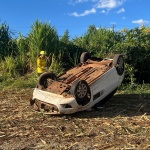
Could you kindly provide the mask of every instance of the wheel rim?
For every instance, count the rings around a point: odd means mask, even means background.
[[[79,98],[82,98],[86,96],[87,92],[87,86],[85,84],[81,83],[79,85],[76,93]]]

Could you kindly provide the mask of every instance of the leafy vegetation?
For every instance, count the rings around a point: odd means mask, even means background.
[[[9,27],[5,22],[0,25],[0,82],[9,81],[13,78],[18,78],[19,76],[23,76],[36,70],[36,60],[38,55],[41,50],[45,50],[47,52],[47,56],[49,64],[49,71],[52,71],[58,74],[62,73],[66,70],[78,64],[81,53],[85,51],[89,52],[97,57],[106,57],[108,56],[113,57],[117,53],[125,54],[124,55],[126,66],[126,73],[124,83],[134,84],[137,83],[150,83],[150,66],[150,27],[135,28],[130,30],[126,29],[121,30],[116,32],[109,29],[103,28],[97,28],[93,25],[89,26],[88,30],[81,37],[77,37],[73,39],[69,39],[69,33],[68,28],[60,39],[55,27],[51,26],[49,23],[36,20],[31,26],[30,32],[26,38],[20,33],[19,37],[15,38],[12,38],[12,31],[10,31]]]

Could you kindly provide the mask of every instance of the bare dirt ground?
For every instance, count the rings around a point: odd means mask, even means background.
[[[42,113],[38,113],[32,110],[29,105],[29,100],[32,95],[33,89],[27,89],[21,90],[17,89],[19,90],[1,91],[0,95],[0,150],[57,150],[61,149],[64,150],[102,150],[109,149],[107,150],[124,149],[132,149],[146,150],[150,149],[150,94],[137,95],[125,94],[117,93],[105,106],[105,107],[97,111],[85,112],[81,112],[70,115],[63,115],[55,116],[47,115]]]

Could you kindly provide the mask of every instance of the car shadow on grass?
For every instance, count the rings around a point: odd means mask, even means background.
[[[84,118],[95,118],[106,117],[111,118],[119,116],[122,117],[128,117],[137,116],[146,115],[150,115],[150,94],[118,94],[114,96],[101,108],[96,110],[88,111],[78,112],[74,114],[71,115],[71,117]]]

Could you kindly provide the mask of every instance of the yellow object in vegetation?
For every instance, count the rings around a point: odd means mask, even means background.
[[[42,55],[46,55],[46,52],[45,51],[41,51],[40,54]]]
[[[40,56],[37,60],[37,72],[39,73],[43,73],[47,71],[47,64],[46,57],[42,57]]]

